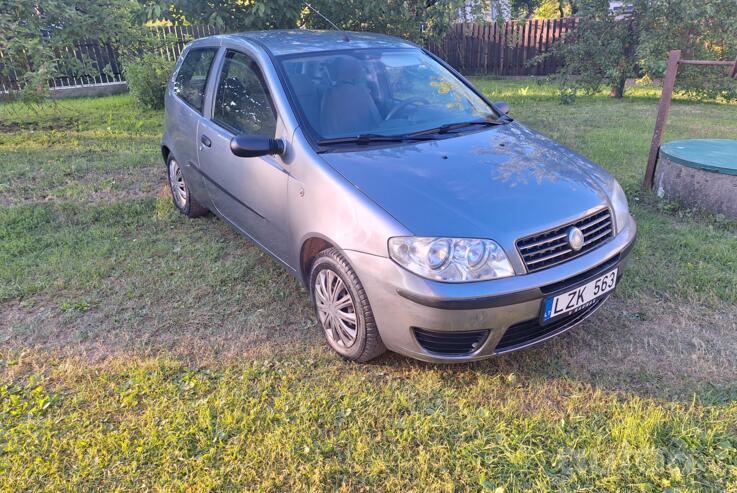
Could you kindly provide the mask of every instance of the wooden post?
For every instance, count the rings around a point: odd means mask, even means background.
[[[681,50],[672,50],[669,54],[668,63],[663,82],[663,87],[661,96],[650,150],[648,158],[647,166],[642,186],[643,191],[652,189],[655,174],[655,170],[658,153],[662,140],[663,131],[666,123],[671,103],[674,86],[681,54]]]

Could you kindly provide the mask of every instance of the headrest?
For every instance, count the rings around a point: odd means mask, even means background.
[[[288,77],[296,96],[312,96],[317,94],[317,87],[310,77],[303,74],[294,73],[288,75]]]
[[[335,71],[336,81],[339,83],[354,83],[362,81],[365,77],[364,68],[357,58],[345,56],[337,59],[335,67]]]

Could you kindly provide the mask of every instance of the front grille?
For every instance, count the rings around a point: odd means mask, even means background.
[[[432,353],[448,356],[457,356],[469,354],[477,350],[482,344],[488,335],[489,330],[459,331],[434,331],[418,328],[414,328],[415,337],[418,343],[426,350]]]
[[[518,240],[516,246],[524,262],[528,272],[535,272],[556,265],[590,251],[613,236],[613,227],[611,215],[609,209],[603,209],[581,220],[547,231]],[[574,225],[584,233],[584,246],[578,251],[572,250],[567,239],[568,229]]]
[[[509,327],[495,348],[495,353],[505,352],[534,343],[535,341],[544,339],[556,333],[563,332],[584,319],[600,306],[608,297],[604,297],[597,300],[584,310],[565,316],[546,325],[541,325],[538,319],[529,320]]]

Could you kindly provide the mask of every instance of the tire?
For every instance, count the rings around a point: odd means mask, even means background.
[[[319,253],[312,263],[310,274],[310,294],[318,322],[324,333],[329,346],[345,359],[358,362],[366,362],[384,353],[386,349],[380,337],[366,293],[358,277],[341,253],[336,248],[330,248]],[[350,297],[350,306],[347,306],[346,295]],[[351,315],[355,322],[351,323]]]
[[[204,216],[210,211],[200,204],[192,194],[179,165],[175,157],[171,153],[167,159],[167,171],[172,199],[175,206],[181,213],[190,218],[194,218]]]

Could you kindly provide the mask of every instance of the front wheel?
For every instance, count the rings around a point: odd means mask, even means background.
[[[364,289],[357,276],[340,252],[333,247],[320,253],[313,262],[310,278],[310,293],[316,312],[318,323],[323,330],[329,346],[343,357],[351,361],[366,362],[378,356],[386,351],[376,326],[371,308]]]

